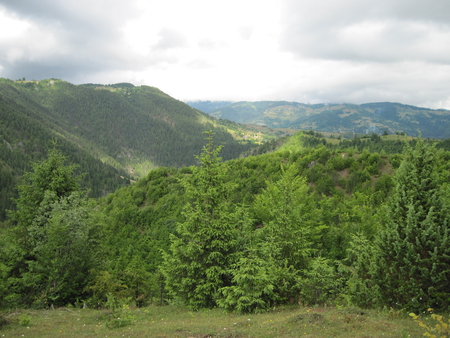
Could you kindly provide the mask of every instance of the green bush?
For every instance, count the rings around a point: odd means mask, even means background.
[[[304,304],[313,305],[318,304],[323,305],[333,300],[338,293],[339,288],[341,284],[341,280],[337,275],[334,266],[332,266],[331,261],[322,257],[318,257],[312,260],[310,268],[304,271],[304,278],[300,280],[300,288],[301,300]]]

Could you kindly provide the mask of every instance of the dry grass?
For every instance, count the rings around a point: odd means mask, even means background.
[[[113,319],[111,310],[73,309],[64,308],[53,310],[18,310],[1,314],[9,323],[0,328],[0,337],[187,337],[196,338],[217,337],[240,338],[259,337],[313,337],[317,338],[342,337],[350,338],[403,337],[422,337],[423,332],[406,313],[402,315],[376,311],[368,311],[355,308],[349,309],[296,307],[283,307],[264,314],[242,315],[227,313],[220,309],[206,310],[193,312],[183,307],[173,306],[151,306],[145,308],[126,310],[120,315],[132,319],[133,324],[119,328],[111,329],[106,326]],[[22,321],[23,317],[30,318],[29,324]]]

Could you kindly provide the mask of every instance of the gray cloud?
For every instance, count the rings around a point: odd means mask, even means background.
[[[232,5],[222,2],[218,5],[195,0],[187,5],[181,0],[162,1],[76,0],[0,0],[0,13],[28,22],[28,28],[16,36],[0,35],[0,76],[15,79],[24,77],[28,79],[59,78],[75,83],[94,82],[98,83],[130,81],[157,86],[177,98],[198,99],[287,100],[303,102],[346,102],[393,101],[436,108],[450,108],[450,96],[446,90],[450,83],[450,22],[447,17],[450,12],[450,0],[379,0],[375,2],[362,0],[268,0],[240,11],[224,11]],[[264,20],[251,20],[256,9],[265,13]],[[222,12],[227,12],[224,20],[214,20]],[[264,11],[265,5],[269,4],[270,12]],[[177,6],[185,10],[176,13]]]
[[[288,0],[285,7],[284,18],[285,25],[281,42],[282,48],[300,57],[335,60],[372,61],[381,62],[394,62],[406,60],[450,63],[450,27],[447,15],[450,11],[450,2],[446,0],[427,1],[417,0],[382,0],[371,2],[357,0],[337,1],[330,0],[308,1]]]
[[[124,42],[119,28],[128,20],[138,15],[132,2],[115,1],[101,2],[79,0],[75,2],[51,0],[33,1],[18,0],[10,1],[2,0],[0,6],[20,19],[28,21],[31,25],[25,38],[8,41],[0,41],[0,64],[3,68],[1,75],[14,79],[22,76],[38,79],[53,77],[64,78],[71,81],[82,80],[84,74],[92,72],[101,72],[107,70],[128,69],[139,66],[139,60],[124,48]]]

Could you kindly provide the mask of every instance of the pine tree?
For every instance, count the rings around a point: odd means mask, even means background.
[[[415,148],[407,147],[405,151],[405,158],[395,176],[396,187],[393,195],[388,204],[388,213],[385,227],[379,236],[375,244],[377,251],[374,276],[380,292],[381,303],[390,306],[404,307],[412,309],[422,309],[430,307],[444,309],[450,305],[450,257],[449,210],[443,192],[440,188],[435,168],[435,161],[436,151],[434,147],[425,144],[423,140],[419,138]]]
[[[228,168],[221,164],[219,154],[221,147],[214,147],[212,139],[212,133],[208,132],[207,143],[199,157],[200,167],[194,168],[191,179],[186,178],[181,181],[189,201],[183,211],[184,221],[177,225],[178,236],[172,235],[171,240],[170,252],[164,254],[164,260],[162,271],[166,279],[166,286],[169,293],[173,296],[182,299],[185,304],[195,309],[206,307],[212,307],[216,305],[219,289],[231,284],[230,267],[236,259],[236,251],[238,247],[238,230],[245,220],[241,212],[233,210],[228,200],[229,194],[235,189],[235,185],[226,181]]]

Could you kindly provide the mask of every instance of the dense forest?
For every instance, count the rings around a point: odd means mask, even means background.
[[[194,156],[199,153],[204,144],[202,134],[204,130],[214,130],[217,142],[225,146],[222,156],[226,159],[235,158],[257,141],[249,137],[243,137],[247,132],[246,128],[230,121],[218,120],[196,110],[153,87],[144,86],[138,87],[124,83],[106,86],[100,85],[75,85],[56,79],[37,81],[14,81],[0,78],[0,221],[6,220],[6,210],[15,207],[10,198],[17,198],[17,187],[23,174],[31,169],[30,163],[43,160],[49,149],[55,146],[72,162],[80,165],[74,172],[87,174],[81,179],[81,187],[89,189],[89,197],[103,196],[144,176],[152,169],[160,166],[180,167],[198,164]]]
[[[449,160],[448,142],[391,135],[376,135],[348,140],[324,137],[320,133],[309,131],[268,143],[240,158],[222,161],[221,156],[226,147],[217,142],[214,132],[202,133],[203,147],[196,157],[198,165],[181,167],[158,167],[131,186],[127,186],[98,199],[88,198],[76,169],[57,148],[50,149],[45,159],[34,163],[19,186],[15,209],[0,227],[0,303],[2,307],[31,307],[44,308],[67,305],[101,307],[132,303],[140,307],[150,303],[167,304],[183,303],[194,309],[218,307],[242,313],[264,311],[277,305],[291,303],[390,308],[420,311],[429,308],[448,310],[450,305]]]

